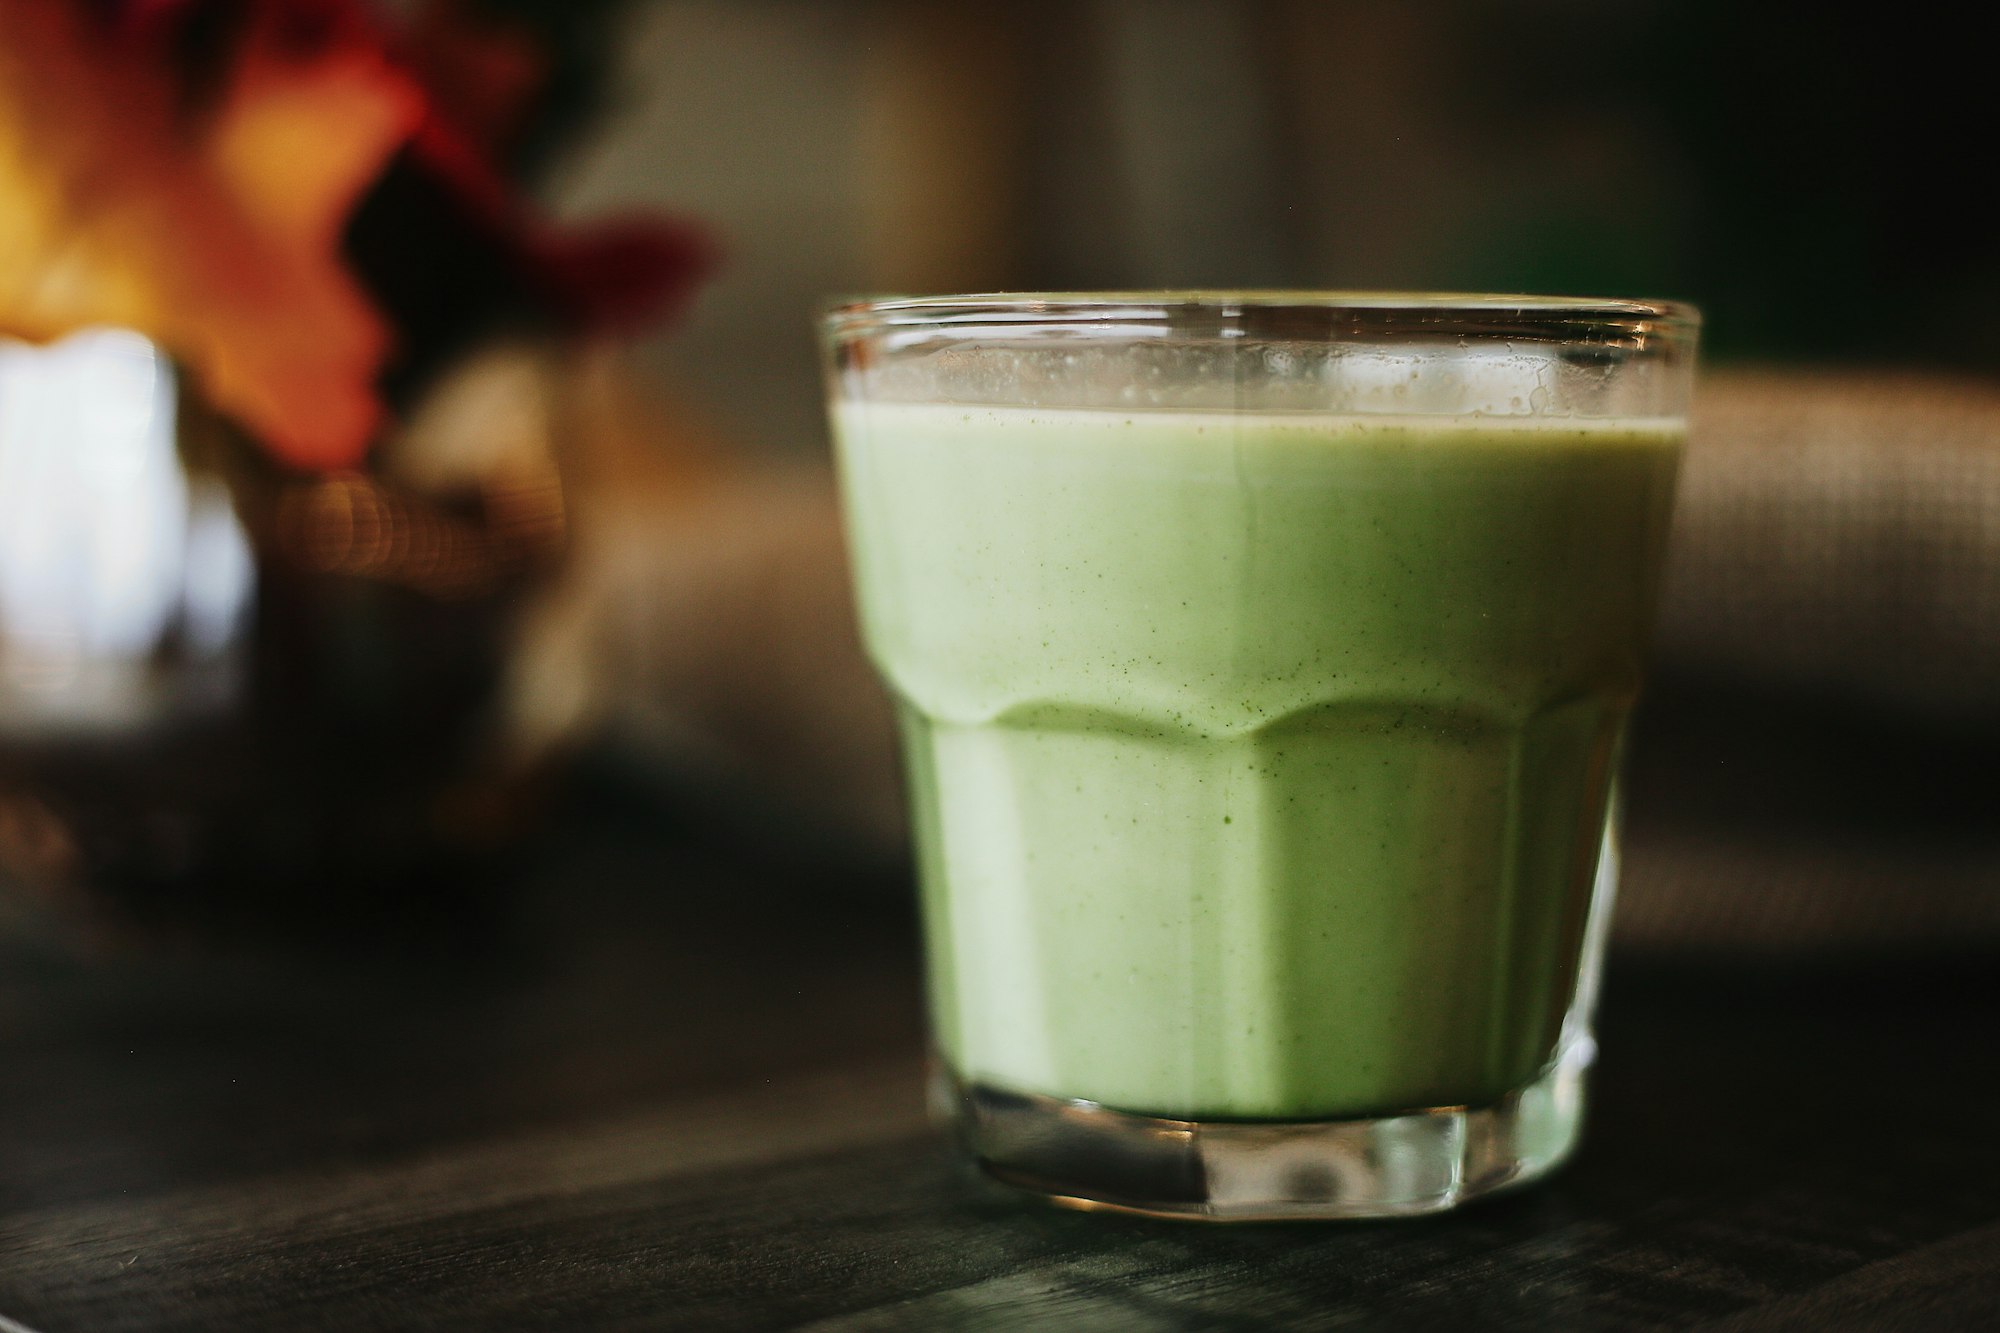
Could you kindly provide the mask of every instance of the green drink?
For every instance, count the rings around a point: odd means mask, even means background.
[[[1344,411],[1311,410],[1290,378],[1229,376],[1226,408],[1202,402],[1219,357],[1240,369],[1244,350],[1210,341],[1168,402],[1108,403],[1103,367],[1035,406],[956,395],[839,394],[834,419],[866,640],[901,708],[922,888],[935,1038],[988,1168],[1078,1199],[1209,1216],[1421,1211],[1472,1193],[1403,1180],[1379,1200],[1346,1177],[1265,1200],[1219,1197],[1210,1161],[1189,1198],[1158,1197],[1162,1169],[1091,1179],[1087,1138],[1046,1161],[1023,1160],[1022,1117],[1088,1114],[1142,1138],[1163,1123],[1207,1125],[1217,1143],[1303,1126],[1428,1125],[1449,1107],[1513,1135],[1501,1185],[1552,1165],[1573,1140],[1587,1037],[1589,930],[1620,735],[1638,690],[1684,426],[1676,414],[1478,413],[1496,388],[1530,384],[1553,363],[1530,355],[1472,375],[1473,412],[1404,411],[1381,367],[1346,367],[1362,388],[1307,387]],[[1320,342],[1273,338],[1281,368]],[[1048,355],[1000,338],[1006,356]]]

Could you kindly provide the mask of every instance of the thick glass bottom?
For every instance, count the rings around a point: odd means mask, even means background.
[[[991,1177],[1073,1208],[1209,1221],[1261,1221],[1412,1216],[1449,1210],[1472,1200],[1534,1181],[1557,1167],[1572,1152],[1581,1131],[1587,1074],[1596,1046],[1587,1034],[1570,1039],[1541,1078],[1490,1106],[1429,1108],[1376,1118],[1303,1122],[1178,1120],[1125,1113],[1091,1102],[1020,1093],[959,1079],[941,1066],[934,1095],[980,1168]]]

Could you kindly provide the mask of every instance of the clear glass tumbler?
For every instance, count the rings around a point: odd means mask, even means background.
[[[975,1160],[991,1175],[1075,1205],[1217,1219],[1387,1216],[1436,1211],[1546,1174],[1575,1146],[1593,1045],[1589,1023],[1616,869],[1612,784],[1657,599],[1695,356],[1696,312],[1657,302],[1492,296],[1197,292],[936,297],[844,304],[824,319],[832,419],[866,643],[900,707],[942,1099]]]

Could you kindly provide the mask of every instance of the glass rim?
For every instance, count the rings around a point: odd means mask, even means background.
[[[1676,344],[1695,337],[1702,317],[1694,305],[1668,300],[1499,293],[1218,289],[1167,289],[845,297],[826,302],[820,314],[823,333],[834,342],[896,329],[1004,333],[1101,327],[1132,335],[1170,336],[1226,327],[1240,336],[1323,338],[1330,332],[1367,332],[1650,342],[1657,337]]]

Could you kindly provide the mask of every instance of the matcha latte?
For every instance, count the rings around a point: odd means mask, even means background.
[[[1672,423],[1144,413],[857,404],[835,417],[868,644],[900,705],[920,852],[936,1041],[964,1078],[1172,1118],[1320,1119],[1489,1102],[1532,1081],[1552,1056],[1573,988],[1620,732],[1638,687],[1643,640],[1667,526],[1681,431]]]
[[[904,298],[843,306],[826,317],[830,406],[864,639],[901,715],[942,1106],[986,1173],[1072,1205],[1207,1219],[1376,1217],[1437,1211],[1547,1174],[1578,1142],[1592,1054],[1591,1011],[1616,863],[1611,791],[1659,588],[1692,375],[1697,316],[1673,304],[1499,296],[1199,292]]]

